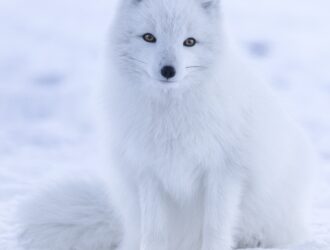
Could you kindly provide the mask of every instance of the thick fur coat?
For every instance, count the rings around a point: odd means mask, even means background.
[[[219,0],[123,0],[119,7],[111,32],[110,49],[109,79],[103,89],[103,108],[106,118],[103,124],[107,134],[106,150],[110,160],[101,180],[96,178],[85,181],[72,180],[43,191],[22,203],[18,210],[20,232],[17,236],[22,247],[27,250],[108,250],[117,248],[121,250],[229,250],[235,247],[270,247],[298,243],[305,240],[308,234],[306,225],[310,182],[314,158],[308,143],[301,132],[281,108],[269,87],[252,72],[239,58],[231,47],[224,28]],[[173,69],[170,75],[162,73],[167,65]]]

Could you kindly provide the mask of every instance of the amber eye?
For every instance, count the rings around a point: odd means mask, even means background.
[[[192,47],[196,45],[197,42],[196,39],[192,38],[189,38],[184,41],[184,46],[188,47]]]
[[[147,42],[152,43],[156,43],[157,40],[155,36],[150,33],[147,33],[143,35],[143,39]]]

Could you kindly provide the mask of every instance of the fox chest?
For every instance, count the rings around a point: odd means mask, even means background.
[[[157,179],[157,180],[164,190],[173,196],[183,197],[189,197],[199,192],[205,174],[210,168],[221,167],[221,158],[223,158],[223,151],[217,135],[211,131],[199,130],[194,132],[187,130],[183,130],[179,133],[175,131],[164,130],[150,133],[139,134],[127,141],[129,147],[126,147],[126,153],[125,158],[130,160],[133,171],[137,173],[137,176],[150,176]]]

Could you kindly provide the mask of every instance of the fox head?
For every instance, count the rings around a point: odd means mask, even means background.
[[[210,73],[210,69],[215,65],[221,47],[220,6],[219,0],[122,0],[122,4],[118,10],[111,35],[113,39],[112,56],[111,60],[115,62],[114,67],[119,70],[119,74],[127,78],[135,84],[156,86],[160,88],[168,88],[184,86],[204,81]]]

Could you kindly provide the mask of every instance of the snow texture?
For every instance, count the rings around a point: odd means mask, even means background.
[[[36,180],[51,173],[75,167],[80,169],[94,167],[97,163],[97,154],[91,153],[91,149],[97,148],[91,96],[92,89],[100,79],[105,57],[105,45],[109,25],[114,8],[113,0],[78,1],[10,0],[0,0],[0,7],[0,205],[0,233],[6,218],[4,214],[13,207],[7,205],[28,191],[28,187]],[[309,242],[300,246],[292,246],[285,250],[330,250],[330,55],[330,17],[329,12],[330,4],[329,0],[227,0],[224,4],[224,10],[229,26],[233,32],[233,36],[243,54],[273,86],[291,114],[302,124],[313,141],[320,155],[322,168],[312,221],[313,239]],[[18,250],[14,247],[5,250]]]

